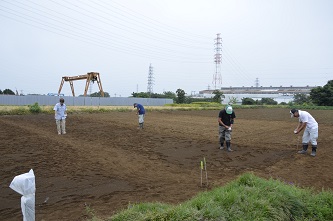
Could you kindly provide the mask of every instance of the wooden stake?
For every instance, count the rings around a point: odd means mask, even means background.
[[[206,177],[206,186],[208,186],[208,175],[207,174],[206,161],[204,156],[204,166]]]
[[[201,176],[201,188],[202,186],[202,182],[203,184],[202,179],[203,165],[203,161],[200,162]]]

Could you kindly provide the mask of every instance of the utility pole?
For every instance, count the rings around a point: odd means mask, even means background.
[[[215,72],[213,76],[213,84],[215,89],[220,88],[220,87],[222,83],[221,69],[222,55],[222,38],[220,37],[220,33],[218,33],[216,38],[215,41],[215,53],[214,57],[215,67]]]
[[[152,94],[153,92],[154,77],[153,76],[153,68],[151,64],[150,65],[149,67],[148,80],[147,93]]]

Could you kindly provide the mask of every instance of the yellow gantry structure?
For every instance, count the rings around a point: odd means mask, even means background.
[[[78,80],[86,80],[86,83],[84,92],[84,96],[86,96],[90,83],[93,82],[93,83],[96,81],[99,87],[100,92],[102,97],[104,97],[104,91],[103,91],[99,73],[95,72],[90,72],[84,75],[70,76],[72,77],[66,76],[62,77],[62,80],[59,89],[58,94],[60,94],[63,86],[64,82],[67,81],[70,83],[71,91],[72,89],[72,94],[75,98],[75,95],[73,81]]]

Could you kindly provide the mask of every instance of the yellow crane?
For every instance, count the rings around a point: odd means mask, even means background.
[[[66,76],[62,77],[62,80],[59,89],[58,94],[60,94],[63,86],[64,82],[67,81],[71,84],[70,85],[72,91],[72,95],[75,96],[73,81],[78,80],[82,80],[86,79],[86,84],[84,94],[86,97],[90,82],[94,82],[93,83],[96,81],[99,87],[100,93],[103,98],[104,96],[104,91],[103,91],[99,73],[95,72],[90,72],[84,75],[70,76],[72,77]]]

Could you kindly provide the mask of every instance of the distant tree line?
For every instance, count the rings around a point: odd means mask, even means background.
[[[311,89],[310,95],[303,94],[299,93],[294,95],[294,100],[288,103],[290,105],[308,105],[329,106],[333,106],[333,80],[329,80],[327,84],[322,87],[321,86]],[[195,102],[212,102],[221,103],[225,97],[222,91],[217,90],[213,91],[214,96],[211,98],[194,98],[190,96],[186,96],[186,92],[182,89],[178,88],[175,93],[171,91],[167,91],[162,94],[145,92],[131,93],[132,97],[143,98],[166,98],[173,99],[174,102],[180,104],[189,104]],[[242,98],[242,105],[276,105],[279,103],[271,98],[263,98],[260,100],[255,100],[246,96],[245,98]],[[13,91],[9,89],[0,90],[0,94],[15,95]],[[90,97],[101,97],[101,92],[95,92],[90,95]],[[232,98],[230,103],[236,103],[238,99]],[[104,92],[104,97],[110,97],[109,92]],[[288,104],[283,102],[280,104]]]
[[[299,93],[294,95],[294,97],[293,101],[289,102],[289,105],[307,105],[328,106],[333,106],[333,80],[329,80],[327,84],[322,87],[321,86],[311,89],[310,94],[310,95],[303,94]],[[245,105],[261,105],[265,104],[270,105],[274,105],[278,104],[277,102],[270,98],[263,98],[260,100],[255,100],[251,98],[247,97],[242,99],[242,104]],[[285,103],[280,103],[283,104],[287,104]]]
[[[290,105],[308,105],[329,106],[333,106],[333,80],[330,80],[325,86],[321,87],[321,86],[311,89],[310,95],[303,94],[299,93],[294,95],[294,100],[288,103]],[[195,102],[214,102],[221,103],[225,97],[223,93],[219,90],[213,91],[214,96],[211,98],[194,98],[190,96],[186,96],[186,92],[182,89],[178,88],[175,93],[171,91],[163,92],[163,94],[143,92],[136,93],[132,92],[132,97],[147,98],[166,98],[173,99],[174,103],[185,104],[189,104]],[[242,98],[242,105],[276,105],[279,103],[271,98],[263,98],[259,100],[255,100],[246,96],[245,98]],[[232,98],[229,103],[236,103],[238,99]],[[288,105],[284,102],[281,102],[282,105]]]
[[[245,105],[277,105],[278,103],[278,102],[271,98],[263,98],[260,100],[255,100],[251,98],[247,97],[246,98],[242,98],[242,104]]]
[[[91,94],[90,93],[90,97],[102,97],[101,94],[101,92],[95,92]],[[108,92],[104,92],[104,97],[110,97],[110,94]]]
[[[6,90],[1,91],[3,90],[0,90],[0,94],[11,95],[15,95],[15,94],[12,90],[8,89],[4,89]]]
[[[178,88],[175,93],[171,91],[167,91],[162,94],[145,92],[134,93],[133,91],[132,96],[132,97],[145,98],[160,98],[173,99],[174,102],[180,104],[189,104],[195,102],[215,102],[219,103],[223,100],[224,96],[222,92],[218,90],[213,91],[214,97],[212,98],[194,98],[190,96],[186,96],[186,92],[182,89]]]

